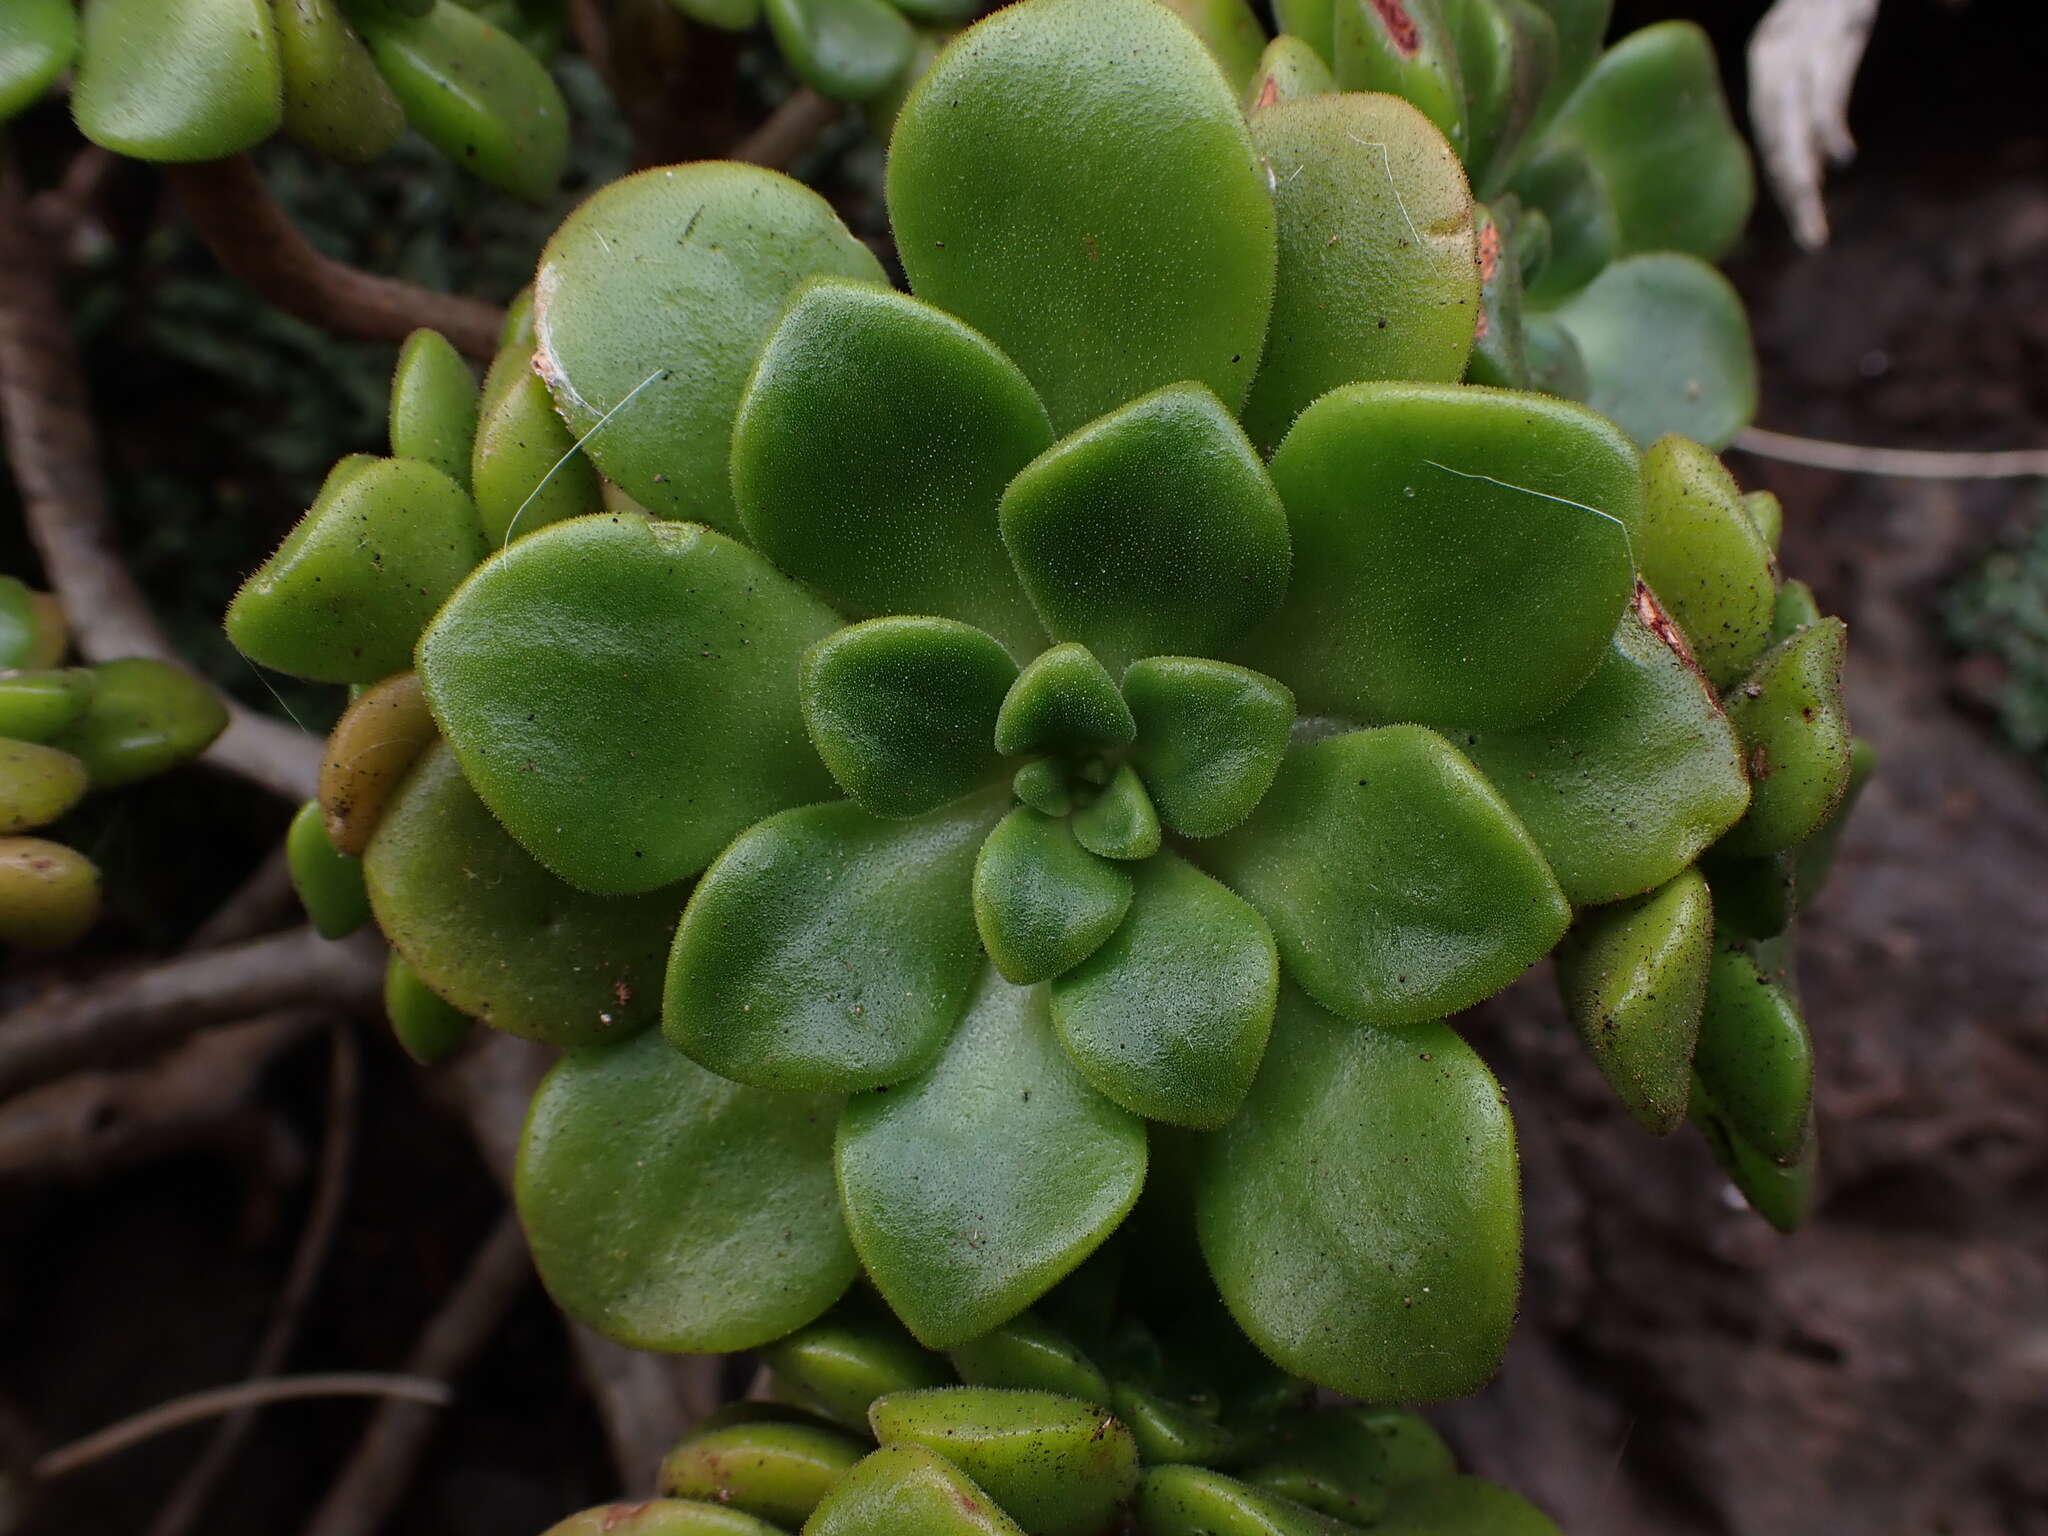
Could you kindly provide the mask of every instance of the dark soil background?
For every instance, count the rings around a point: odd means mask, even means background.
[[[1960,653],[1944,616],[1969,573],[2042,527],[2040,482],[1909,482],[1798,469],[1736,454],[1737,475],[1784,498],[1787,566],[1851,623],[1851,706],[1881,757],[1821,909],[1806,921],[1800,974],[1820,1055],[1824,1193],[1812,1228],[1782,1239],[1741,1208],[1694,1137],[1649,1142],[1626,1121],[1579,1053],[1541,972],[1478,1014],[1471,1031],[1510,1090],[1523,1139],[1530,1263],[1522,1324],[1505,1373],[1484,1396],[1438,1415],[1476,1467],[1537,1497],[1573,1536],[1994,1536],[2048,1531],[2048,779],[2000,733],[2014,653]],[[2048,16],[2034,0],[1886,0],[1851,114],[1862,156],[1829,184],[1835,243],[1804,256],[1766,206],[1734,262],[1764,360],[1761,426],[1888,447],[2048,446]],[[327,1051],[311,1039],[272,1070],[257,1112],[163,1156],[0,1190],[0,1410],[56,1444],[159,1400],[243,1375],[302,1224],[324,1117]],[[122,512],[153,595],[237,692],[262,692],[211,640],[212,615],[302,506],[325,461],[375,441],[388,349],[336,345],[221,298],[145,171],[118,172],[102,248],[77,253],[75,281]],[[379,1033],[365,1032],[359,1136],[342,1224],[290,1369],[395,1369],[495,1217],[500,1200],[461,1123]],[[602,1438],[551,1309],[531,1288],[439,1430],[393,1536],[524,1536],[616,1489]],[[282,810],[191,769],[133,796],[93,841],[129,877],[104,951],[170,950],[254,863],[282,827]],[[328,241],[359,260],[503,299],[518,280],[484,206],[417,164],[354,192],[362,215]],[[296,1529],[330,1483],[367,1413],[346,1401],[267,1410],[200,1529],[222,1536]],[[30,1526],[42,1535],[139,1531],[205,1440],[193,1430],[148,1444],[65,1485]],[[1738,96],[1741,47],[1764,4],[1620,0],[1618,27],[1687,14],[1714,30]],[[624,168],[619,137],[590,131],[578,161],[592,180]],[[23,154],[57,154],[59,128],[28,123]],[[824,166],[858,203],[860,183],[828,146]],[[10,532],[0,532],[0,568],[32,570]],[[181,332],[144,313],[167,289]],[[339,194],[306,169],[305,207]]]

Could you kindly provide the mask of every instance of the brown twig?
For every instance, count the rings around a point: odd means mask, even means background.
[[[35,1476],[42,1481],[57,1479],[174,1429],[226,1413],[236,1412],[262,1404],[318,1397],[373,1396],[400,1399],[430,1408],[447,1405],[453,1395],[445,1382],[418,1374],[343,1372],[248,1381],[231,1386],[193,1393],[154,1407],[41,1456],[34,1465]]]
[[[165,167],[197,232],[223,268],[275,306],[338,335],[396,342],[420,327],[436,328],[462,351],[486,359],[495,351],[503,313],[491,305],[360,270],[321,254],[302,235],[271,196],[256,166],[244,155],[214,161]]]
[[[460,1282],[426,1328],[405,1368],[407,1375],[447,1385],[459,1377],[497,1331],[531,1277],[531,1266],[517,1218],[507,1211],[472,1260]],[[371,1536],[404,1493],[438,1417],[435,1409],[415,1402],[388,1402],[380,1407],[341,1474],[305,1530],[305,1536]]]
[[[81,1072],[24,1094],[0,1108],[0,1187],[51,1181],[82,1182],[195,1145],[237,1148],[253,1144],[263,1150],[277,1146],[262,1117],[251,1118],[256,1085],[273,1061],[320,1026],[327,1015],[296,1009],[216,1030],[190,1042],[155,1065],[135,1072]],[[293,1145],[283,1172],[295,1174],[301,1158]],[[283,1176],[274,1164],[266,1169],[273,1183]]]
[[[114,525],[99,469],[100,455],[82,370],[47,252],[35,232],[18,175],[10,161],[0,165],[0,426],[30,535],[70,621],[79,649],[92,661],[137,656],[176,661],[173,649],[119,555]],[[316,739],[238,706],[231,706],[231,726],[208,754],[209,761],[288,797],[302,800],[313,792],[321,747]]]
[[[282,843],[271,850],[245,880],[193,934],[187,948],[198,951],[241,942],[273,932],[296,911],[298,905]]]
[[[381,945],[369,934],[338,942],[324,941],[308,926],[272,937],[187,956],[78,989],[66,989],[20,1009],[0,1022],[0,1102],[72,1071],[140,1059],[204,1027],[283,1008],[312,1005],[342,1009],[367,1006],[379,993],[384,965]]]
[[[31,214],[43,236],[53,243],[62,243],[73,235],[118,162],[117,157],[102,146],[89,144],[73,156],[56,186],[35,194],[31,200]]]
[[[788,97],[772,114],[733,148],[730,158],[774,169],[784,169],[815,142],[821,133],[845,111],[842,105],[805,86]]]
[[[1751,427],[1738,434],[1734,447],[1759,456],[1816,468],[1897,478],[1965,480],[2048,477],[2048,450],[2019,450],[1978,452],[1876,448],[1799,437]]]
[[[333,1030],[325,1137],[317,1186],[287,1277],[248,1370],[251,1379],[272,1376],[282,1368],[297,1336],[308,1303],[328,1257],[344,1201],[353,1149],[361,1059],[346,1021],[337,1021]],[[231,1464],[254,1424],[256,1410],[252,1407],[222,1420],[206,1450],[187,1472],[148,1528],[148,1536],[183,1536],[199,1519],[214,1488]]]

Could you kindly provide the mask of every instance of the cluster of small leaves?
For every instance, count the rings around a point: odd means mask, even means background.
[[[1458,1472],[1450,1450],[1422,1416],[1398,1408],[1316,1407],[1313,1390],[1262,1362],[1209,1301],[1180,1314],[1164,1338],[1115,1301],[1105,1254],[1035,1309],[945,1356],[926,1350],[862,1296],[765,1352],[775,1401],[738,1403],[700,1423],[662,1462],[658,1500],[594,1508],[554,1526],[547,1536],[763,1536],[800,1531],[811,1536],[1099,1536],[1114,1529],[1154,1536],[1339,1536],[1363,1528],[1389,1536],[1556,1536],[1556,1526],[1514,1493]]]
[[[1817,886],[1854,771],[1839,685],[1844,632],[1776,569],[1777,503],[1741,493],[1706,446],[1668,433],[1641,452],[1613,422],[1549,393],[1469,384],[1487,249],[1460,159],[1438,124],[1390,93],[1236,91],[1191,32],[1151,0],[1023,0],[942,52],[896,119],[887,190],[908,296],[811,191],[731,163],[656,168],[599,191],[555,233],[481,389],[438,336],[409,342],[392,389],[390,459],[349,458],[228,614],[232,640],[261,665],[357,689],[293,848],[309,908],[333,932],[374,916],[437,1025],[399,1024],[423,1057],[451,1047],[464,1017],[571,1048],[534,1099],[520,1165],[519,1203],[543,1277],[564,1308],[630,1344],[702,1352],[757,1347],[819,1317],[861,1272],[926,1348],[962,1346],[1044,1297],[1163,1183],[1237,1323],[1286,1371],[1377,1402],[1460,1394],[1491,1373],[1515,1311],[1520,1228],[1512,1125],[1488,1070],[1446,1023],[1556,948],[1572,1017],[1624,1102],[1654,1132],[1699,1119],[1745,1194],[1781,1225],[1797,1221],[1811,1159],[1811,1050],[1782,965],[1783,928]]]
[[[31,949],[62,948],[83,936],[100,914],[100,874],[85,855],[50,838],[24,835],[48,827],[74,809],[90,792],[114,789],[163,772],[203,751],[227,725],[226,708],[207,686],[174,665],[136,658],[67,668],[68,627],[54,598],[0,575],[0,943]]]
[[[214,160],[249,150],[280,132],[347,165],[371,162],[395,149],[409,126],[463,168],[497,188],[537,201],[555,190],[568,154],[568,110],[544,63],[562,40],[564,0],[85,0],[11,0],[0,17],[0,122],[17,115],[70,69],[72,114],[84,137],[119,154],[163,163]]]
[[[1951,592],[1943,613],[1951,640],[1964,651],[1993,659],[2001,674],[1990,699],[2003,731],[2016,748],[2048,765],[2048,523],[2041,524],[2022,542],[1993,552]]]

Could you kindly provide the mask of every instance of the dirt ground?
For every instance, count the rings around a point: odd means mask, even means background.
[[[1851,624],[1851,707],[1882,763],[1801,944],[1801,979],[1819,1051],[1824,1191],[1812,1228],[1782,1239],[1738,1207],[1695,1138],[1650,1142],[1627,1122],[1580,1055],[1541,971],[1474,1017],[1471,1032],[1508,1087],[1521,1129],[1528,1208],[1528,1284],[1508,1369],[1487,1393],[1438,1415],[1476,1467],[1538,1498],[1574,1536],[2026,1536],[2048,1531],[2048,791],[2036,768],[2004,749],[1978,705],[1982,689],[1945,644],[1936,608],[1952,580],[2043,514],[2039,483],[1888,482],[1737,457],[1737,474],[1786,502],[1786,564]],[[2048,25],[2033,5],[1887,0],[1853,115],[1863,157],[1832,184],[1835,244],[1801,256],[1766,210],[1732,268],[1752,308],[1765,375],[1760,423],[1781,431],[1899,447],[2048,446],[2048,131],[2040,114]],[[58,1442],[161,1398],[243,1374],[302,1223],[322,1126],[326,1048],[310,1038],[271,1072],[261,1111],[179,1151],[66,1184],[0,1188],[0,1440],[12,1411]],[[462,1127],[383,1040],[368,1036],[349,1200],[291,1369],[393,1369],[494,1218],[498,1199]],[[464,1391],[394,1522],[393,1536],[530,1536],[559,1514],[614,1491],[605,1447],[550,1310],[531,1287]],[[268,1411],[201,1529],[220,1536],[298,1528],[364,1423],[361,1406],[329,1403]],[[141,1530],[205,1439],[191,1431],[147,1445],[64,1488],[29,1527],[38,1536]],[[1731,59],[1762,4],[1713,5],[1710,20]],[[1711,8],[1623,1],[1625,24]],[[275,830],[263,825],[221,857],[244,860]],[[176,826],[171,800],[144,802]]]

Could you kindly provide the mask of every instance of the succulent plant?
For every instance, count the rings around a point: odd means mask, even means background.
[[[1706,446],[1668,434],[1641,451],[1615,423],[1554,394],[1462,383],[1478,326],[1483,251],[1463,166],[1439,125],[1394,95],[1318,92],[1251,110],[1182,22],[1149,0],[1023,0],[963,33],[906,99],[892,137],[887,194],[907,295],[813,192],[771,172],[723,162],[651,169],[599,191],[557,231],[482,389],[433,337],[408,345],[393,393],[392,458],[348,460],[228,614],[229,635],[257,663],[364,690],[335,729],[315,817],[339,928],[368,908],[406,967],[393,993],[568,1049],[532,1103],[518,1201],[543,1278],[566,1310],[631,1345],[688,1352],[756,1348],[817,1320],[862,1272],[924,1347],[953,1350],[1006,1325],[1147,1210],[1260,1351],[1292,1375],[1378,1403],[1470,1392],[1495,1368],[1517,1304],[1520,1228],[1514,1132],[1497,1083],[1447,1021],[1556,951],[1569,1012],[1630,1112],[1657,1133],[1693,1116],[1757,1208],[1795,1225],[1811,1173],[1811,1059],[1782,933],[1817,885],[1858,770],[1840,700],[1843,629],[1776,568],[1777,502],[1743,494]]]
[[[91,792],[113,789],[160,773],[204,751],[228,723],[225,707],[212,689],[178,667],[150,659],[122,659],[91,666],[66,666],[70,634],[61,608],[50,594],[33,591],[13,576],[0,576],[0,943],[31,949],[62,948],[83,936],[101,912],[100,875],[88,857],[58,841],[27,834],[51,828]]]
[[[1057,1292],[1045,1314],[1028,1313],[947,1357],[927,1351],[860,1299],[783,1341],[766,1355],[776,1401],[737,1403],[700,1423],[662,1461],[658,1500],[590,1509],[553,1527],[547,1535],[758,1536],[801,1530],[808,1536],[1098,1536],[1114,1528],[1164,1536],[1332,1536],[1362,1528],[1411,1536],[1457,1531],[1492,1536],[1555,1536],[1556,1526],[1519,1496],[1458,1471],[1450,1449],[1422,1416],[1399,1408],[1314,1406],[1312,1393],[1268,1368],[1215,1318],[1197,1348],[1171,1349],[1131,1314],[1100,1315],[1104,1292],[1090,1273],[1084,1297]]]
[[[0,122],[25,109],[70,68],[72,114],[85,137],[120,154],[151,161],[188,162],[223,158],[252,148],[280,131],[330,158],[353,164],[374,160],[393,148],[409,124],[452,159],[493,186],[536,201],[555,190],[568,152],[566,106],[543,61],[562,33],[562,0],[85,0],[10,0],[0,19]]]

